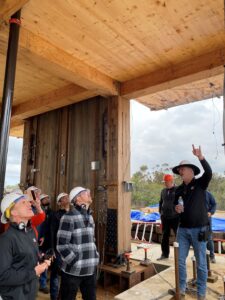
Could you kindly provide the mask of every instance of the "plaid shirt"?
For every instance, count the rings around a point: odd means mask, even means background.
[[[86,209],[76,207],[71,211],[67,213],[61,218],[60,223],[59,229],[57,235],[57,249],[61,256],[63,261],[62,270],[66,273],[76,276],[85,276],[94,274],[96,267],[99,262],[99,255],[95,244],[94,229],[95,227],[93,218],[90,214]]]

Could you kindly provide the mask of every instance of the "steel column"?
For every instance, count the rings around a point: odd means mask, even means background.
[[[1,114],[0,121],[0,202],[3,196],[5,179],[6,167],[8,148],[9,136],[11,115],[13,98],[15,77],[18,46],[19,37],[20,21],[20,16],[21,12],[20,10],[11,17],[10,21],[10,25],[8,45],[6,62],[4,84],[3,93]]]

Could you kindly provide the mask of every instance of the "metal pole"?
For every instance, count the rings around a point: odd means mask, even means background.
[[[175,292],[176,290],[175,294],[175,298],[176,300],[180,299],[180,295],[179,278],[179,265],[178,261],[179,251],[179,243],[175,242],[174,243],[174,251],[175,267],[175,281],[176,285]]]
[[[224,138],[222,146],[224,147],[224,154],[225,152],[225,65],[224,67],[224,76],[223,80],[224,78],[223,85],[223,138]]]
[[[224,292],[224,298],[225,296],[225,276],[223,276],[223,280]]]
[[[206,255],[207,265],[208,273],[208,277],[212,276],[212,274],[210,266],[210,251],[208,250],[206,250]]]
[[[15,76],[18,45],[19,36],[20,20],[20,16],[21,12],[20,10],[11,17],[10,21],[10,25],[8,45],[5,73],[3,93],[1,114],[0,119],[0,202],[2,198],[4,191],[5,175],[6,169],[6,165],[8,149],[9,135],[11,114],[12,108],[13,97]]]
[[[193,277],[192,284],[195,285],[196,283],[197,276],[196,271],[196,260],[194,255],[192,258],[193,275]]]

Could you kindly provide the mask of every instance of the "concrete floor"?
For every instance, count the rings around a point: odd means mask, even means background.
[[[154,300],[159,299],[166,300],[172,298],[167,293],[168,289],[175,287],[175,280],[174,257],[174,252],[173,247],[170,247],[171,250],[169,259],[167,260],[160,261],[160,263],[169,267],[169,268],[150,278],[142,282],[130,289],[116,296],[115,299],[120,300]],[[216,264],[211,264],[211,269],[213,274],[218,276],[217,282],[213,283],[208,283],[207,295],[206,299],[208,300],[219,299],[219,293],[221,296],[224,292],[223,278],[225,275],[225,255],[216,255]],[[160,256],[161,252],[160,245],[158,244],[151,244],[150,247],[148,257],[154,263],[160,264],[156,259]],[[143,249],[138,249],[139,244],[132,244],[132,249],[133,253],[131,257],[138,259],[143,259],[144,253]],[[189,256],[187,260],[187,265],[188,281],[193,278],[192,263],[191,257],[193,256],[193,250],[190,250]],[[191,299],[196,299],[196,293],[190,291],[185,298],[186,300]]]
[[[160,261],[161,265],[169,267],[167,269],[152,277],[142,282],[130,289],[120,294],[116,295],[116,290],[104,291],[102,287],[98,287],[97,294],[97,300],[110,300],[114,299],[121,300],[154,300],[158,299],[167,300],[173,298],[167,294],[168,289],[175,287],[174,260],[173,246],[171,247],[170,256],[168,260]],[[219,299],[219,294],[224,294],[223,285],[223,278],[225,275],[225,255],[216,255],[216,264],[211,264],[211,267],[213,274],[218,276],[218,279],[216,283],[208,283],[207,300]],[[161,249],[159,244],[149,244],[148,258],[154,263],[159,264],[159,261],[155,260],[161,255]],[[144,250],[139,246],[143,246],[143,244],[132,243],[132,254],[130,258],[143,260],[144,256]],[[191,250],[188,257],[187,262],[188,280],[192,279],[193,276],[192,271],[192,263],[191,258],[193,255],[193,251]],[[37,300],[43,300],[50,299],[50,296],[39,293]],[[189,293],[191,294],[186,295],[186,300],[191,299],[196,299],[196,295],[193,293]],[[81,300],[82,299],[81,295],[77,295],[77,300]]]

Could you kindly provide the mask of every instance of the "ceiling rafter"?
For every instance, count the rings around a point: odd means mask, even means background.
[[[30,117],[36,115],[55,109],[74,103],[78,102],[82,100],[96,96],[96,95],[93,91],[87,90],[79,86],[73,84],[69,84],[63,87],[47,93],[43,95],[35,97],[13,107],[12,114],[12,121],[15,122],[18,120],[22,120]],[[13,128],[13,122],[11,126]],[[14,127],[15,125],[18,123],[14,123]]]
[[[0,20],[7,21],[10,17],[12,15],[17,11],[23,7],[29,0],[0,0]]]
[[[21,28],[20,35],[20,42],[19,40],[20,51],[29,59],[40,67],[47,70],[53,74],[83,87],[90,90],[95,90],[97,94],[106,95],[118,95],[118,89],[119,83],[114,80],[110,77],[102,73],[96,69],[86,64],[65,51],[51,44],[37,35],[24,28]]]
[[[137,99],[141,97],[159,92],[164,90],[168,90],[175,87],[197,81],[214,76],[218,75],[223,73],[224,69],[225,59],[225,48],[222,48],[215,51],[206,54],[178,64],[173,66],[169,66],[168,68],[160,69],[156,71],[137,78],[132,79],[125,82],[121,83],[121,96],[131,99]]]

